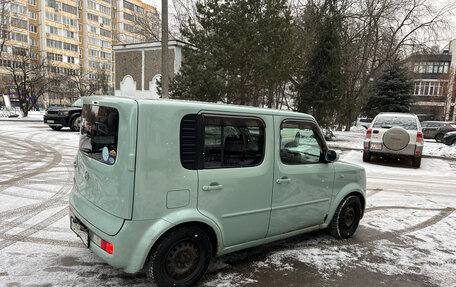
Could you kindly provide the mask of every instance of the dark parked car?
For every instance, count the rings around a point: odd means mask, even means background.
[[[73,131],[79,131],[81,123],[82,103],[82,99],[78,99],[72,103],[67,107],[61,107],[49,108],[46,112],[44,116],[44,123],[50,126],[54,130],[60,130],[64,127],[69,127]]]
[[[438,142],[442,142],[444,135],[448,132],[452,131],[456,131],[456,126],[453,122],[433,121],[424,121],[421,123],[423,134],[425,139],[435,139],[437,143]]]
[[[445,134],[443,139],[443,143],[447,145],[456,145],[456,131],[452,132],[449,132]]]

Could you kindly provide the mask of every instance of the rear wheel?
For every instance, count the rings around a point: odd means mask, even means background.
[[[362,208],[360,200],[356,195],[352,195],[345,198],[340,204],[336,210],[328,228],[329,233],[334,237],[344,239],[349,238],[353,235],[357,228],[360,220],[362,212]]]
[[[436,142],[437,142],[441,143],[443,140],[443,136],[445,135],[441,134],[437,134],[435,137]]]
[[[70,128],[73,131],[78,131],[80,130],[81,122],[81,118],[82,117],[78,116],[74,118],[71,123]]]
[[[371,154],[369,152],[365,151],[363,151],[363,161],[365,162],[369,162],[371,159]]]
[[[174,286],[182,287],[187,286],[192,286],[197,283],[206,271],[210,261],[212,252],[212,248],[210,240],[207,234],[199,228],[195,227],[184,227],[172,232],[162,240],[158,244],[153,250],[147,266],[147,273],[153,284],[161,287]]]
[[[412,167],[414,167],[419,168],[421,164],[421,157],[413,157],[412,160]]]
[[[61,130],[63,128],[60,126],[50,126],[51,129],[57,131]]]

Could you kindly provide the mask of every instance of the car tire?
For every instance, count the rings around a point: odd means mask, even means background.
[[[412,167],[419,168],[421,164],[421,156],[419,157],[413,157],[412,160]]]
[[[436,142],[441,143],[443,140],[444,135],[442,134],[437,134],[434,139],[435,139]]]
[[[70,129],[73,131],[78,131],[80,130],[81,122],[81,116],[77,116],[73,118],[70,125]]]
[[[371,156],[370,152],[364,151],[363,152],[363,162],[370,162],[371,158]]]
[[[346,239],[351,237],[355,232],[359,224],[361,218],[362,212],[362,208],[360,200],[357,196],[353,195],[344,198],[336,210],[332,219],[328,227],[329,234],[336,238],[342,239]]]
[[[158,244],[152,251],[146,267],[147,274],[153,285],[162,287],[175,286],[183,287],[195,285],[205,273],[211,260],[212,252],[212,246],[209,236],[199,228],[195,227],[183,227],[172,232],[161,240]]]
[[[60,126],[50,126],[51,129],[55,131],[58,131],[62,129],[62,127]]]

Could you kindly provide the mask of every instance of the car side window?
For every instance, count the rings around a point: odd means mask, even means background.
[[[323,142],[318,132],[318,128],[314,123],[303,121],[287,120],[281,123],[280,140],[280,155],[281,161],[285,164],[293,165],[300,164],[309,164],[318,163],[323,161]]]
[[[243,117],[203,114],[202,119],[203,137],[204,141],[203,148],[203,169],[222,168],[247,167],[257,166],[263,161],[264,153],[265,124],[261,119],[253,117]]]

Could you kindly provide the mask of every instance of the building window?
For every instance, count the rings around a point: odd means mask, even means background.
[[[11,35],[12,35],[11,39],[17,41],[21,42],[28,43],[28,35],[24,34],[18,33],[13,32]]]
[[[36,26],[32,24],[30,24],[29,27],[29,31],[33,33],[37,33],[37,26]]]
[[[36,0],[28,0],[28,4],[32,6],[36,6]]]
[[[28,39],[31,41],[29,42],[31,46],[37,47],[38,46],[38,42],[37,39],[33,38]]]
[[[417,96],[437,96],[446,95],[447,93],[447,82],[433,81],[416,81],[414,84],[414,92],[413,94]]]

